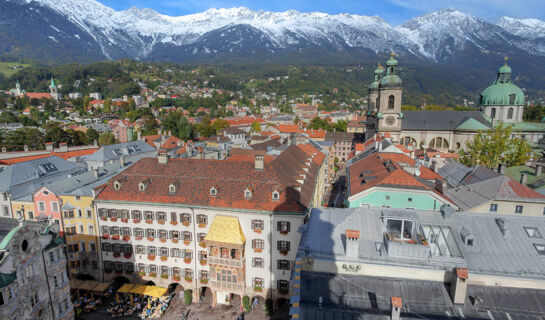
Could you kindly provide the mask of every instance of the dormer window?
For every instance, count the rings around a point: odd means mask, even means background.
[[[278,191],[273,191],[272,195],[272,199],[275,200],[279,200],[280,195]]]
[[[246,199],[250,199],[252,196],[252,192],[250,190],[246,189],[244,193],[244,195]]]
[[[176,186],[174,184],[170,184],[169,187],[169,193],[174,194],[176,191]]]
[[[210,190],[210,194],[211,196],[215,196],[217,195],[217,191],[213,186]]]
[[[140,182],[142,183],[139,183],[139,189],[140,191],[144,191],[146,187],[144,183]]]
[[[117,181],[115,181],[114,184],[114,189],[119,190],[121,188],[121,184]]]

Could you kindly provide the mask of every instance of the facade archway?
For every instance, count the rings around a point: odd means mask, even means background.
[[[428,146],[429,148],[440,149],[448,149],[449,147],[447,140],[441,137],[436,137],[431,140]]]
[[[156,284],[152,281],[148,281],[144,284],[150,286],[155,286]]]
[[[508,109],[507,119],[513,119],[514,110],[512,107]]]
[[[214,302],[213,299],[214,299],[214,295],[212,291],[209,287],[204,286],[199,288],[199,298],[198,300],[200,303],[204,303],[210,306],[212,306]]]
[[[401,144],[406,147],[411,146],[416,147],[417,145],[417,143],[415,139],[409,136],[408,136],[401,138]]]
[[[491,108],[490,114],[490,118],[493,119],[495,119],[496,114],[496,110],[495,108]]]
[[[169,293],[176,293],[176,294],[181,291],[184,291],[184,287],[179,283],[175,282],[174,283],[170,283],[167,288]]]

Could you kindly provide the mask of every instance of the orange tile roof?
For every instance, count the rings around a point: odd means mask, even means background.
[[[25,93],[26,96],[30,99],[39,99],[44,98],[51,99],[51,95],[48,93]]]
[[[3,159],[1,160],[7,165],[11,165],[17,163],[38,159],[44,158],[55,155],[67,160],[71,158],[91,154],[97,151],[99,147],[93,147],[86,149],[69,151],[65,152],[56,152],[52,151],[48,153],[37,155],[18,157]]]
[[[280,133],[297,133],[299,130],[299,126],[294,124],[292,125],[281,124],[276,126]]]
[[[180,139],[174,136],[170,136],[160,147],[160,148],[169,150],[178,147],[178,146],[179,141],[182,145],[184,144],[183,140]]]

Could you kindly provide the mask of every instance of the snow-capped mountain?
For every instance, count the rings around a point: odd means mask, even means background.
[[[49,24],[41,38],[53,42],[60,38],[78,42],[86,34],[85,44],[97,47],[105,58],[116,59],[125,57],[150,60],[183,61],[193,57],[250,56],[260,55],[269,57],[307,50],[319,50],[332,53],[361,52],[372,54],[394,51],[400,54],[442,62],[470,47],[483,52],[507,53],[513,49],[536,55],[545,55],[545,40],[539,38],[538,25],[545,29],[545,23],[538,20],[520,20],[504,18],[496,25],[452,9],[445,9],[413,19],[397,27],[393,27],[379,17],[345,14],[332,15],[318,12],[303,13],[295,11],[278,12],[254,11],[247,8],[213,9],[200,13],[176,17],[166,16],[149,9],[132,8],[124,11],[116,11],[95,0],[0,0],[0,4],[9,2],[25,8],[22,12],[43,12],[40,25]],[[26,21],[24,17],[11,17],[14,25]],[[73,28],[78,28],[81,32],[74,32]],[[533,29],[531,36],[527,30]]]

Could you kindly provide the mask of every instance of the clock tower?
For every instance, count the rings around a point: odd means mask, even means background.
[[[396,142],[400,141],[402,118],[401,104],[402,98],[402,80],[397,74],[398,61],[394,58],[393,53],[386,64],[386,75],[379,80],[378,87],[378,95],[375,100],[374,110],[370,110],[368,116],[368,122],[370,126],[368,129],[369,135],[376,133],[390,133],[392,140]]]

